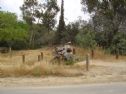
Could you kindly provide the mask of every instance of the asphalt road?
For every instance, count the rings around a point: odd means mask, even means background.
[[[71,86],[73,85],[69,86],[55,86],[53,87],[54,86],[48,87],[16,87],[12,88],[11,86],[11,88],[7,87],[7,88],[4,87],[0,88],[0,94],[126,94],[126,83],[113,83],[109,84],[99,84],[83,85],[78,85],[74,86],[76,85]]]

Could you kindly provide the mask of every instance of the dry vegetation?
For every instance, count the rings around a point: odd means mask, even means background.
[[[95,54],[93,59],[96,60],[109,61],[113,62],[126,61],[126,56],[119,56],[119,58],[120,59],[116,60],[116,56],[112,55],[108,53],[102,49],[101,48],[97,48],[94,52],[96,52],[93,54]],[[82,56],[80,57],[84,56],[83,57],[88,53],[89,54],[92,52],[90,50],[86,50],[82,48],[78,47],[76,47],[77,50],[77,54],[79,57]]]
[[[20,76],[25,77],[23,76],[30,77],[34,77],[49,76],[66,76],[64,77],[68,76],[66,77],[70,76],[70,77],[74,76],[78,76],[83,74],[83,71],[75,66],[68,66],[62,65],[58,65],[54,64],[56,65],[45,63],[41,63],[37,62],[36,64],[30,65],[25,64],[9,66],[1,66],[1,70],[0,68],[1,73],[0,76],[3,77],[22,77]]]
[[[85,74],[85,68],[84,64],[76,64],[69,66],[63,64],[59,65],[57,64],[53,64],[49,61],[53,58],[52,54],[53,48],[42,48],[44,49],[33,50],[17,51],[13,51],[11,58],[9,54],[0,54],[0,77],[33,77],[50,76],[64,76],[66,77],[81,76]],[[95,55],[94,59],[99,60],[99,59],[103,61],[111,61],[115,62],[126,61],[126,57],[122,57],[122,55],[119,60],[115,60],[115,56],[109,55],[110,54],[105,54],[102,50],[98,49],[95,51]],[[76,48],[76,57],[80,59],[78,60],[81,61],[85,59],[85,55],[90,52],[89,50],[85,50],[81,48],[77,47]],[[38,59],[37,56],[41,53],[39,52],[43,52],[44,54],[44,59],[42,61],[38,62],[37,59]],[[25,54],[26,56],[26,61],[24,65],[22,62],[22,55]],[[89,66],[92,67],[92,70],[98,68],[98,66],[94,65]]]
[[[29,77],[33,76],[37,77],[44,76],[51,76],[49,75],[56,76],[76,76],[81,75],[83,74],[83,70],[81,69],[85,66],[81,66],[83,67],[81,68],[75,66],[77,65],[67,66],[63,64],[59,65],[57,64],[53,64],[49,61],[53,58],[52,53],[53,48],[44,48],[42,49],[35,50],[19,51],[14,51],[13,50],[12,55],[10,58],[10,54],[0,54],[0,77],[25,77],[23,76]],[[38,62],[38,54],[39,56],[41,51],[42,52],[44,53],[44,59],[42,61]],[[22,55],[24,55],[25,53],[26,62],[24,63],[22,63]]]

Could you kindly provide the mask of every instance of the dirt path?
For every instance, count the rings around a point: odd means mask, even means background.
[[[118,61],[114,62],[115,61],[111,62],[109,61],[95,60],[90,60],[90,65],[102,66],[109,67],[114,67],[121,68],[119,67],[123,68],[121,67],[125,68],[124,67],[126,68],[126,61],[122,61],[116,62]],[[80,65],[86,64],[86,62],[84,61],[82,62],[77,63]]]
[[[106,66],[111,67],[124,68],[126,68],[126,62],[125,61],[117,62],[106,62],[99,60],[94,60],[90,62],[94,65],[101,66],[105,66],[108,67]]]

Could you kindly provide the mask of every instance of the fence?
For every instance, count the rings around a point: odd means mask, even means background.
[[[26,64],[31,64],[37,62],[50,62],[51,58],[52,58],[54,57],[48,58],[50,57],[47,57],[51,55],[45,55],[44,52],[39,52],[35,54],[31,53],[25,54],[27,53],[23,54],[18,55],[20,54],[14,55],[13,54],[11,58],[8,54],[8,56],[6,55],[2,55],[2,58],[0,55],[0,62],[5,63],[10,65],[13,64],[21,63]],[[90,65],[89,55],[86,55],[86,58],[84,59],[86,62],[87,63],[83,65],[86,65],[86,68],[84,70],[86,69],[86,71],[89,71]]]
[[[48,62],[49,61],[47,56],[44,56],[43,52],[39,52],[35,54],[30,53],[26,54],[21,53],[23,54],[12,54],[11,58],[10,55],[11,54],[0,54],[0,62],[4,64],[11,64],[24,63],[24,64],[27,63],[31,63],[43,61],[44,62]]]

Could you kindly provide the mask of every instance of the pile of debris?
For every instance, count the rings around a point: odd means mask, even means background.
[[[65,60],[66,61],[71,61],[72,60],[73,61],[74,60],[75,50],[70,44],[72,43],[69,42],[63,46],[59,47],[55,47],[55,49],[53,53],[54,58],[53,57],[53,61],[55,59]]]

